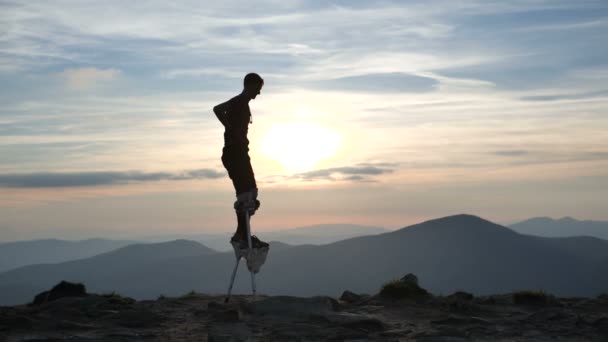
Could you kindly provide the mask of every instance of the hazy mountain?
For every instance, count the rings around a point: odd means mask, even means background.
[[[309,244],[318,245],[327,244],[355,237],[364,236],[375,235],[387,232],[387,230],[380,227],[359,225],[347,224],[320,224],[278,231],[266,232],[262,232],[258,234],[266,240],[273,241],[279,241],[293,245],[300,245]]]
[[[510,228],[520,233],[548,237],[561,237],[584,236],[590,236],[603,239],[608,240],[608,221],[596,221],[586,220],[582,221],[569,217],[564,217],[557,220],[547,217],[538,217],[526,220],[522,222],[510,225]]]
[[[27,266],[0,274],[0,305],[20,303],[31,298],[30,289],[40,289],[46,287],[49,280],[58,278],[67,279],[87,279],[86,283],[97,284],[114,284],[113,279],[121,279],[121,282],[129,282],[133,281],[141,285],[143,290],[147,287],[156,288],[154,284],[140,284],[137,276],[137,270],[142,267],[147,269],[151,266],[168,259],[207,255],[217,252],[197,242],[184,240],[176,240],[168,242],[148,244],[137,244],[126,246],[116,250],[88,258],[55,264],[41,264]],[[163,277],[172,271],[158,269],[154,274],[159,277]],[[93,286],[94,288],[111,291],[114,287],[109,288]],[[9,276],[3,277],[6,273]]]
[[[349,224],[322,224],[275,231],[267,231],[257,232],[254,221],[253,228],[253,233],[265,241],[280,241],[292,245],[298,245],[313,244],[318,245],[327,244],[346,239],[361,236],[374,235],[387,232],[387,230],[380,227]],[[228,232],[220,234],[171,235],[137,238],[152,241],[164,241],[177,238],[198,241],[205,245],[218,251],[227,251],[231,250],[231,246],[228,242],[234,232]]]
[[[107,252],[136,242],[134,241],[98,239],[92,239],[77,241],[71,241],[52,239],[37,240],[0,243],[0,272],[27,265],[42,263],[55,263],[84,258]]]
[[[285,246],[271,250],[268,259],[257,278],[259,290],[264,293],[306,296],[321,294],[337,296],[346,288],[356,292],[376,293],[386,280],[412,272],[419,277],[421,285],[437,294],[463,290],[481,295],[508,292],[525,289],[542,289],[560,296],[593,296],[608,289],[608,277],[604,270],[608,270],[608,258],[604,259],[600,248],[608,249],[608,242],[596,239],[590,242],[594,251],[590,252],[586,243],[578,247],[577,240],[544,238],[519,234],[507,228],[471,215],[456,215],[426,222],[383,234],[353,238],[325,245]],[[138,298],[154,298],[160,294],[179,295],[194,289],[200,292],[221,293],[226,291],[235,260],[232,252],[197,254],[161,258],[164,252],[159,250],[155,259],[141,259],[136,263],[131,262],[129,255],[103,260],[101,256],[54,265],[42,265],[25,267],[0,274],[0,288],[10,284],[47,289],[62,279],[83,282],[94,292],[115,291]],[[241,265],[235,286],[236,293],[249,293],[249,276],[245,267]],[[8,293],[1,293],[0,303],[11,304],[31,300],[31,296],[16,297]]]

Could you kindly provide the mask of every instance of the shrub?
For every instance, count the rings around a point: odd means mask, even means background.
[[[383,285],[379,295],[383,297],[389,298],[400,299],[412,299],[425,298],[431,295],[424,289],[420,287],[416,284],[412,282],[406,282],[396,279]]]
[[[195,298],[199,295],[193,290],[191,290],[191,291],[179,297],[181,299],[190,299]]]
[[[112,304],[125,305],[130,305],[136,302],[135,300],[129,297],[124,297],[115,291],[113,291],[110,293],[102,294],[101,296],[107,299],[108,303]]]
[[[525,291],[521,291],[513,293],[512,296],[514,304],[523,305],[543,305],[548,304],[553,301],[553,297],[549,294],[542,290],[534,291],[527,290]]]

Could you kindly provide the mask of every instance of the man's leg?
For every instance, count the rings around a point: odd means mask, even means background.
[[[250,160],[247,150],[234,150],[225,150],[222,159],[224,165],[228,171],[229,175],[232,180],[237,196],[237,200],[234,206],[237,217],[237,230],[233,239],[245,240],[247,235],[246,210],[249,210],[250,215],[253,215],[259,206],[259,202],[257,199],[258,190]]]
[[[235,235],[241,240],[245,240],[247,236],[247,226],[246,215],[248,210],[250,217],[253,215],[259,206],[259,202],[257,199],[257,188],[237,194],[237,200],[234,205],[235,210],[237,217],[238,226]]]

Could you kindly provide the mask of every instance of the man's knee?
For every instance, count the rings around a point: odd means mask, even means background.
[[[248,210],[252,215],[259,207],[261,201],[257,200],[258,192],[258,188],[253,188],[248,191],[241,192],[237,194],[237,200],[234,204],[235,210],[239,211],[244,210]]]

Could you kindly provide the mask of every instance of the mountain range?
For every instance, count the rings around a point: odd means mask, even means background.
[[[475,216],[462,214],[428,221],[391,232],[352,238],[328,244],[292,246],[273,242],[266,263],[257,277],[259,290],[264,294],[305,296],[322,295],[336,296],[345,289],[363,293],[376,293],[387,279],[399,278],[408,272],[418,275],[421,285],[436,294],[447,294],[460,290],[480,295],[511,292],[518,290],[543,290],[561,296],[593,296],[608,290],[608,241],[592,238],[549,238],[520,234],[510,229]],[[30,265],[0,274],[0,305],[7,305],[23,303],[31,300],[36,292],[48,288],[61,280],[84,282],[91,290],[104,293],[114,291],[140,299],[155,298],[161,294],[179,295],[194,289],[198,292],[221,294],[225,292],[235,260],[232,252],[217,252],[194,241],[179,240],[166,243],[132,246],[89,258],[50,265]],[[249,276],[245,267],[240,267],[235,286],[234,293],[249,293]]]
[[[266,241],[280,241],[292,245],[298,245],[313,244],[318,245],[327,244],[346,239],[359,236],[372,235],[388,232],[385,228],[372,226],[349,224],[320,224],[274,231],[265,231],[257,233],[255,227],[253,227],[254,234],[257,234]],[[218,251],[231,251],[231,245],[227,243],[234,232],[232,231],[224,233],[214,234],[166,235],[139,238],[140,241],[153,241],[158,242],[176,239],[185,239],[197,241],[209,247]]]
[[[26,265],[45,263],[56,263],[89,257],[103,253],[135,243],[135,241],[125,240],[115,240],[101,239],[97,238],[77,241],[72,241],[53,239],[44,239],[25,241],[8,242],[0,243],[0,272]]]
[[[520,233],[548,237],[560,237],[589,236],[608,240],[608,221],[577,220],[571,217],[564,217],[556,220],[548,217],[536,217],[508,226],[512,229]]]

